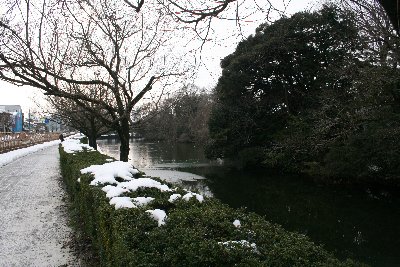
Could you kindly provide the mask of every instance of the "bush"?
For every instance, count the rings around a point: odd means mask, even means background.
[[[62,174],[73,203],[73,207],[79,214],[78,219],[83,231],[91,241],[94,248],[99,257],[101,266],[356,266],[352,261],[340,262],[321,247],[316,245],[303,235],[286,231],[279,226],[268,222],[261,216],[240,210],[233,209],[215,199],[209,198],[201,203],[194,198],[188,201],[178,200],[171,204],[168,199],[172,192],[164,192],[154,189],[140,189],[135,192],[126,193],[125,197],[150,196],[156,198],[145,207],[115,210],[110,204],[100,186],[90,186],[93,175],[79,173],[81,169],[95,164],[102,164],[106,163],[107,156],[101,154],[96,151],[67,154],[60,147],[60,155]],[[168,216],[166,224],[159,227],[156,221],[148,216],[145,209],[164,209]],[[233,220],[240,220],[241,226],[236,228],[233,224]],[[185,194],[184,189],[176,188],[176,193]]]

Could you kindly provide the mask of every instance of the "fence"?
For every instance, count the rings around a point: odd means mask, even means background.
[[[0,154],[3,153],[20,148],[27,147],[37,144],[58,139],[59,137],[59,133],[27,133],[23,132],[19,133],[0,133]]]

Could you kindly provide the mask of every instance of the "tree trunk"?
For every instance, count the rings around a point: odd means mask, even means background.
[[[128,162],[129,151],[130,150],[129,145],[129,120],[127,119],[123,119],[120,124],[120,129],[118,132],[121,144],[120,147],[120,161]]]
[[[96,135],[90,135],[88,136],[89,146],[90,146],[94,148],[96,151],[97,149],[97,140]]]
[[[96,151],[97,149],[97,133],[96,127],[95,116],[91,115],[90,118],[89,123],[90,121],[90,126],[88,138],[89,142],[89,146],[93,147]]]

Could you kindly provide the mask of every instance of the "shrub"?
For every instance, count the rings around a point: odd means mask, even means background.
[[[89,174],[81,174],[80,170],[91,165],[106,163],[107,156],[103,155],[96,151],[67,154],[60,147],[60,155],[62,174],[73,203],[74,208],[78,213],[83,232],[87,235],[100,259],[101,266],[353,266],[358,265],[352,261],[340,262],[321,247],[316,245],[303,235],[286,231],[279,226],[268,222],[261,216],[241,210],[233,209],[213,198],[207,198],[204,202],[200,202],[193,198],[188,201],[180,199],[173,203],[167,201],[172,192],[162,192],[157,189],[142,188],[134,192],[124,193],[128,197],[149,196],[156,198],[145,207],[116,209],[112,206],[100,186],[93,186],[89,183],[95,178]],[[149,217],[145,210],[150,209],[164,209],[168,216],[166,224],[159,227],[156,221]],[[238,227],[233,225],[233,220],[240,220],[242,226]],[[183,188],[176,188],[176,193],[185,194]]]

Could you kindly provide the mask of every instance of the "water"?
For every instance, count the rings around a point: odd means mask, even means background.
[[[286,229],[306,234],[315,242],[320,244],[340,258],[353,258],[374,266],[400,266],[400,197],[385,191],[336,187],[317,185],[300,177],[284,175],[262,171],[241,171],[223,166],[219,163],[207,160],[204,156],[202,149],[191,144],[171,144],[159,142],[148,142],[135,140],[131,144],[130,158],[133,165],[151,176],[156,176],[169,181],[181,183],[185,187],[198,190],[205,195],[214,196],[233,207],[245,207],[249,210],[265,216],[270,221],[283,225]],[[100,140],[99,144],[103,152],[118,158],[119,143],[114,140]]]
[[[130,152],[129,159],[135,167],[144,172],[149,176],[158,177],[167,181],[175,183],[180,183],[190,190],[197,190],[205,196],[213,196],[205,181],[205,177],[192,171],[188,172],[183,170],[187,168],[207,168],[219,164],[205,158],[202,149],[192,144],[174,144],[162,142],[148,142],[137,139],[132,139],[130,146]],[[98,144],[103,152],[118,159],[119,157],[119,144],[118,140],[112,139],[106,140],[98,140]]]

